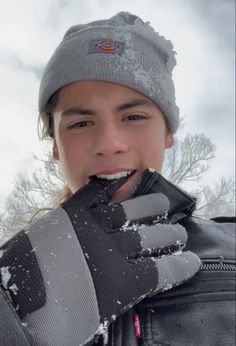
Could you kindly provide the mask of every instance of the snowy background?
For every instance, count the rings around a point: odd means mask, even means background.
[[[110,17],[121,11],[128,11],[138,15],[145,21],[150,21],[152,26],[163,35],[172,41],[177,52],[177,66],[174,73],[177,95],[177,102],[185,122],[184,133],[205,133],[217,147],[216,156],[206,178],[209,184],[216,182],[221,176],[234,177],[235,155],[234,143],[235,137],[234,99],[235,87],[234,81],[235,69],[234,41],[235,33],[235,0],[121,0],[117,1],[105,0],[10,0],[6,1],[0,0],[0,105],[1,109],[0,134],[0,151],[1,169],[0,192],[0,212],[3,207],[5,200],[13,187],[15,174],[20,170],[32,167],[32,153],[40,155],[44,146],[37,139],[37,99],[40,76],[46,63],[65,32],[72,25]]]

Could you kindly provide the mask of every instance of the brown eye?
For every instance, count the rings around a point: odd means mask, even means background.
[[[127,119],[130,120],[134,121],[137,120],[143,120],[147,119],[147,117],[142,115],[134,114],[127,116]]]
[[[82,128],[92,125],[90,124],[93,122],[84,120],[83,121],[79,121],[73,124],[68,126],[69,129],[73,129]]]

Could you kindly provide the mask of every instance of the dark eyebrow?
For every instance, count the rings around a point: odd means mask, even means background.
[[[62,116],[81,115],[96,115],[96,113],[90,109],[85,108],[80,106],[76,106],[74,107],[73,107],[69,109],[62,112]]]
[[[115,108],[115,112],[116,110],[117,112],[125,110],[131,108],[144,105],[145,106],[150,106],[155,107],[155,105],[150,99],[150,101],[147,99],[133,99],[135,100],[131,100],[120,105]]]
[[[134,99],[121,104],[118,106],[114,108],[115,112],[119,112],[130,108],[141,106],[150,106],[155,107],[155,105],[151,100],[139,99]],[[96,112],[88,108],[85,108],[81,106],[76,106],[62,112],[62,116],[81,115],[96,115]]]

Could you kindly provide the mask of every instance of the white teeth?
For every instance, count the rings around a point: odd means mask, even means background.
[[[110,180],[114,179],[118,179],[131,175],[133,171],[121,171],[123,172],[119,172],[114,174],[106,174],[96,175],[97,179],[98,178]]]

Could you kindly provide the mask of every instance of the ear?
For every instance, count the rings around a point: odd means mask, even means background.
[[[172,133],[168,130],[167,131],[165,141],[165,148],[168,149],[166,148],[171,148],[173,146],[174,142],[174,137]]]
[[[52,154],[54,160],[60,160],[58,149],[55,139],[54,137],[53,141]]]

